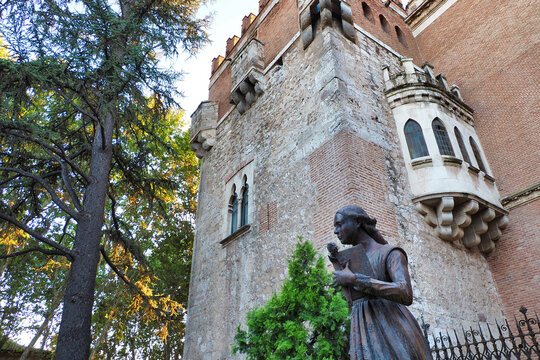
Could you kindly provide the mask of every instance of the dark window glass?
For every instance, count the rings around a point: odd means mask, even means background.
[[[238,220],[238,197],[236,193],[236,191],[232,196],[230,201],[230,205],[231,219],[231,234],[235,232],[237,230]]]
[[[442,123],[439,119],[435,119],[432,123],[432,127],[441,155],[455,156],[447,131]]]
[[[419,124],[413,120],[408,120],[404,128],[405,135],[411,159],[429,155],[423,134],[421,128]]]
[[[364,2],[362,2],[362,7],[363,13],[365,18],[372,22],[373,22],[373,16],[370,7]]]
[[[383,15],[379,15],[379,17],[382,29],[386,32],[388,33],[389,31],[389,24],[385,17]]]
[[[244,187],[242,192],[241,209],[241,226],[247,225],[248,223],[248,205],[249,187],[247,183],[246,183]]]
[[[405,46],[407,46],[404,35],[400,28],[397,26],[395,26],[395,29],[397,37],[399,42]]]
[[[485,173],[487,173],[486,168],[482,160],[482,158],[478,147],[476,143],[472,137],[470,137],[469,140],[473,153],[477,163],[479,169]]]
[[[461,153],[464,161],[465,161],[470,164],[471,162],[461,134],[457,127],[456,128],[455,126],[454,131]]]

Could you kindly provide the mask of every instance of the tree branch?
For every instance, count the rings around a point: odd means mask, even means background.
[[[71,208],[58,197],[55,193],[50,184],[45,181],[42,177],[36,175],[17,168],[0,167],[0,171],[5,171],[14,172],[26,177],[32,178],[33,179],[44,187],[47,191],[51,197],[54,202],[65,212],[77,221],[79,217],[79,213]]]
[[[5,255],[0,255],[0,259],[5,259],[14,257],[37,251],[47,255],[57,255],[64,256],[70,260],[72,260],[69,255],[61,251],[55,250],[49,250],[39,247],[35,247],[27,249],[21,251],[12,253]]]
[[[103,246],[101,246],[100,251],[104,259],[109,266],[112,270],[123,281],[131,288],[137,292],[144,300],[146,302],[153,298],[159,298],[159,296],[148,296],[141,291],[136,285],[131,282],[129,278],[116,267],[116,266],[108,256]],[[167,317],[171,316],[166,313],[162,308],[156,307],[155,310]]]
[[[36,143],[42,147],[49,155],[55,158],[55,160],[61,163],[61,161],[51,154],[51,152],[58,156],[67,163],[73,168],[74,172],[76,172],[80,175],[88,182],[90,182],[89,176],[75,163],[71,160],[80,154],[79,153],[83,152],[87,149],[82,149],[71,157],[67,156],[61,151],[47,144],[39,139],[26,135],[20,134],[16,132],[11,131],[7,131],[8,134],[22,138]]]
[[[44,237],[29,227],[25,224],[10,216],[0,212],[0,218],[8,222],[24,231],[33,237],[37,240],[46,244],[58,250],[64,254],[68,259],[72,261],[74,257],[74,252],[68,248],[61,245],[54,241],[48,239]]]

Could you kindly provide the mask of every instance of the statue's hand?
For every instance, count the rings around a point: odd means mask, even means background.
[[[344,286],[351,285],[355,283],[355,274],[349,269],[349,265],[347,262],[343,270],[337,271],[334,272],[334,283],[338,285]]]

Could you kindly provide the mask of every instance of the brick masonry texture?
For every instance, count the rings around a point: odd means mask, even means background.
[[[517,192],[540,181],[540,64],[538,7],[525,0],[497,1],[459,0],[416,37],[423,56],[448,78],[449,83],[456,82],[460,86],[465,102],[475,110],[475,125],[492,172],[502,196]],[[508,316],[515,314],[521,305],[527,305],[533,311],[540,311],[540,259],[537,255],[540,248],[540,198],[533,202],[510,210],[510,224],[503,237],[497,244],[496,250],[488,258]]]
[[[352,203],[362,206],[378,220],[380,230],[390,243],[403,247],[408,254],[414,293],[412,311],[417,317],[424,316],[434,329],[462,326],[483,316],[491,320],[501,317],[503,308],[487,261],[480,253],[440,240],[414,208],[394,121],[383,91],[382,66],[388,64],[395,73],[399,58],[359,32],[356,45],[344,38],[337,29],[328,28],[317,33],[313,42],[304,50],[301,39],[297,39],[283,56],[283,65],[275,66],[265,76],[265,91],[242,116],[235,109],[217,127],[216,145],[201,159],[201,178],[187,327],[185,359],[243,359],[229,355],[237,325],[243,323],[247,311],[266,302],[273,292],[278,291],[287,273],[287,261],[300,235],[311,241],[322,255],[326,255],[326,243],[336,240],[333,234],[333,215],[339,207]],[[228,235],[225,231],[227,197],[226,180],[253,158],[254,178],[250,188],[250,198],[255,208],[250,230],[224,247],[218,243]]]

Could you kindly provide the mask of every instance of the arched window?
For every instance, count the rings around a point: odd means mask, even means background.
[[[385,17],[383,15],[379,15],[379,17],[382,29],[386,32],[389,33],[389,24]]]
[[[429,155],[421,127],[416,121],[409,119],[405,125],[404,130],[405,135],[411,159]]]
[[[231,234],[235,232],[237,232],[236,231],[238,227],[238,196],[236,192],[236,188],[237,187],[233,186],[232,194],[229,202],[230,224]]]
[[[470,164],[471,162],[461,134],[457,127],[455,127],[454,130],[455,136],[457,140],[464,162],[465,161]]]
[[[405,39],[404,34],[398,26],[395,26],[395,30],[398,40],[402,45],[407,46]]]
[[[479,169],[485,173],[487,174],[486,168],[482,160],[482,158],[478,147],[476,143],[472,137],[470,137],[469,140],[473,153],[477,163]]]
[[[244,226],[248,224],[248,210],[249,190],[249,186],[247,182],[247,178],[248,177],[244,176],[244,185],[242,190],[241,209],[241,213],[240,226]]]
[[[440,120],[436,118],[432,123],[432,127],[437,143],[439,150],[441,155],[455,156],[448,134],[443,124]]]
[[[363,13],[365,18],[372,22],[374,21],[372,13],[370,7],[364,2],[362,2],[362,7]]]

